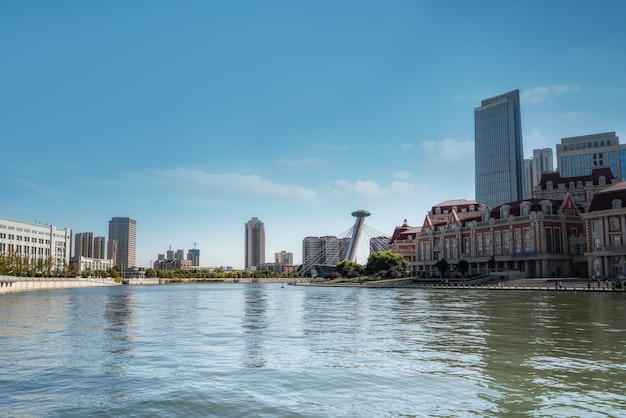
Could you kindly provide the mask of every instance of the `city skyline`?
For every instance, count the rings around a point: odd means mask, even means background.
[[[83,3],[61,2],[0,3],[0,36],[6,40],[4,65],[0,70],[3,151],[0,178],[4,199],[1,217],[56,226],[106,237],[108,220],[120,214],[137,219],[137,266],[146,268],[167,245],[187,249],[195,242],[202,251],[201,264],[244,268],[242,223],[256,215],[263,220],[268,232],[265,251],[270,254],[285,250],[294,253],[294,263],[302,262],[302,238],[339,235],[354,223],[350,213],[361,208],[372,212],[365,224],[389,235],[404,221],[418,226],[432,206],[451,199],[474,199],[474,109],[486,98],[519,88],[525,158],[531,158],[533,149],[555,148],[561,139],[607,132],[626,133],[623,41],[626,31],[620,19],[625,7],[620,3],[557,2],[481,3],[415,1],[389,4],[367,1],[296,3],[278,1],[260,4],[170,3]],[[495,23],[506,21],[506,37],[495,31]]]

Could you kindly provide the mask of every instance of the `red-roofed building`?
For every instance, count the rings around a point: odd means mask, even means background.
[[[586,236],[586,243],[587,251],[585,255],[587,259],[588,275],[591,276],[623,279],[625,274],[626,250],[626,181],[610,186],[596,193],[591,200],[588,211],[581,216],[584,221]]]
[[[405,219],[402,226],[396,227],[389,243],[389,249],[402,255],[407,261],[409,263],[408,268],[410,273],[413,274],[416,270],[416,244],[415,237],[421,230],[421,228],[416,228],[409,226],[406,219]]]
[[[571,249],[580,239],[584,224],[579,215],[579,208],[570,194],[566,193],[562,199],[531,199],[504,204],[492,209],[476,202],[468,202],[460,206],[457,201],[449,201],[433,207],[426,217],[421,231],[417,236],[417,273],[423,275],[436,274],[435,262],[445,258],[455,270],[458,260],[466,260],[470,265],[470,273],[487,273],[489,260],[493,258],[497,268],[505,270],[518,270],[525,273],[527,277],[557,277],[587,274],[581,248],[578,260],[574,262]]]

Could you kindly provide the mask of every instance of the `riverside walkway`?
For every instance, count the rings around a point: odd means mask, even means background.
[[[52,289],[103,286],[114,286],[121,285],[121,283],[116,282],[111,278],[86,278],[76,277],[72,278],[50,277],[20,277],[0,275],[0,294],[17,292],[44,289]]]
[[[495,283],[472,284],[459,282],[452,282],[447,284],[433,283],[424,283],[414,279],[403,279],[374,281],[326,282],[322,281],[298,283],[290,282],[291,285],[302,285],[326,287],[352,287],[375,288],[407,288],[452,290],[454,289],[507,291],[505,290],[531,291],[576,291],[599,292],[624,292],[625,281],[616,286],[617,282],[590,280],[575,278],[556,279],[552,278],[539,278],[535,279],[525,279],[505,280]]]

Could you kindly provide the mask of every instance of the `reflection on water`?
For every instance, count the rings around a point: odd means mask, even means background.
[[[0,295],[0,388],[5,402],[0,404],[0,416],[283,416],[320,417],[353,416],[376,417],[422,416],[621,416],[626,407],[623,389],[626,377],[626,305],[623,294],[604,293],[397,289],[315,288],[258,284],[196,285],[78,289]]]
[[[244,350],[242,354],[242,364],[246,367],[262,367],[266,365],[266,356],[265,352],[266,348],[266,344],[264,332],[268,326],[268,322],[265,314],[268,307],[267,296],[265,292],[265,284],[246,284],[244,288],[245,301],[244,314],[242,324],[244,343]]]
[[[608,302],[617,295],[610,294],[595,294],[544,292],[529,293],[525,299],[515,299],[506,304],[499,303],[496,294],[488,293],[489,298],[480,311],[491,319],[485,323],[486,333],[485,371],[490,378],[492,386],[502,394],[497,400],[498,410],[508,414],[513,412],[531,415],[564,415],[575,404],[586,416],[593,412],[611,411],[620,405],[624,406],[626,400],[622,390],[626,368],[619,359],[625,358],[626,335],[624,325],[619,317],[625,312],[623,306],[615,305],[609,309],[613,313],[607,315]],[[604,400],[598,403],[598,395]]]

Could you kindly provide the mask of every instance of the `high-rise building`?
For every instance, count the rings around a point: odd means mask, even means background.
[[[128,217],[114,217],[109,223],[109,241],[113,240],[117,240],[117,256],[114,260],[116,265],[120,265],[126,268],[136,267],[136,220]]]
[[[626,145],[619,145],[619,139],[614,131],[603,133],[574,137],[562,138],[561,143],[556,145],[558,166],[558,170],[562,177],[581,176],[590,175],[594,168],[604,166],[610,167],[615,177],[621,180],[626,180]]]
[[[522,200],[524,193],[523,168],[523,149],[519,89],[482,101],[481,106],[475,109],[475,184],[476,200],[490,207],[496,207],[504,203]]]
[[[549,173],[554,171],[553,164],[553,152],[551,148],[545,148],[541,149],[534,149],[532,159],[524,159],[524,189],[525,191],[523,199],[529,199],[533,197],[533,190],[540,184],[542,175],[545,173]]]
[[[254,217],[245,224],[245,269],[251,269],[259,265],[265,263],[265,237],[264,224],[256,217]]]
[[[118,247],[118,241],[113,239],[109,239],[107,246],[107,259],[115,261],[116,259],[117,261]]]
[[[184,254],[184,250],[183,249],[179,249],[176,251],[175,258],[177,260],[184,260],[185,258]]]
[[[98,259],[105,259],[105,237],[99,236],[101,237],[95,237],[94,240],[93,258]]]
[[[282,264],[288,266],[293,266],[293,253],[284,251],[280,251],[282,252],[276,252],[275,255],[275,263],[280,264]]]
[[[200,250],[196,248],[192,249],[189,249],[187,255],[187,260],[190,260],[192,263],[192,267],[196,267],[200,266]]]
[[[93,258],[93,232],[76,233],[75,236],[74,257],[84,257]]]

